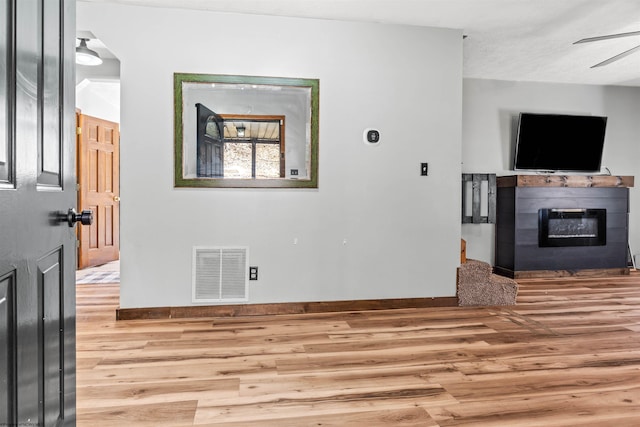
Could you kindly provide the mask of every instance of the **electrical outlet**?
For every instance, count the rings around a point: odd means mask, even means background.
[[[297,176],[298,174],[298,169],[291,169],[290,171],[290,175],[293,176]]]
[[[249,280],[257,281],[258,279],[258,267],[256,266],[250,266],[249,269]]]
[[[428,163],[421,163],[421,176],[428,176]]]

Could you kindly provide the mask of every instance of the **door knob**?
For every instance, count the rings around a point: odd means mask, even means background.
[[[74,227],[75,223],[79,222],[83,225],[91,225],[93,221],[93,212],[90,210],[84,210],[78,214],[73,208],[70,208],[67,214],[67,218],[66,219],[68,223],[69,227]]]
[[[120,197],[118,196],[114,196],[113,199],[114,202],[120,202]]]

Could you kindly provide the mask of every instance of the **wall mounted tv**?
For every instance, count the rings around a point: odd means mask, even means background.
[[[514,170],[526,170],[544,172],[600,172],[607,117],[595,116],[548,114],[520,113],[518,127],[514,160]]]

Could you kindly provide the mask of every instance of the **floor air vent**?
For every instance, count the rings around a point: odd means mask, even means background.
[[[210,247],[194,247],[193,256],[193,287],[192,296],[193,302],[231,302],[248,301],[247,275],[248,271],[248,248],[236,247],[232,248]]]

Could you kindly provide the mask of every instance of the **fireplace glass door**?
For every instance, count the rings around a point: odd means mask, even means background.
[[[606,209],[541,209],[538,211],[539,217],[538,225],[539,237],[539,247],[589,246],[601,246],[606,245]]]

